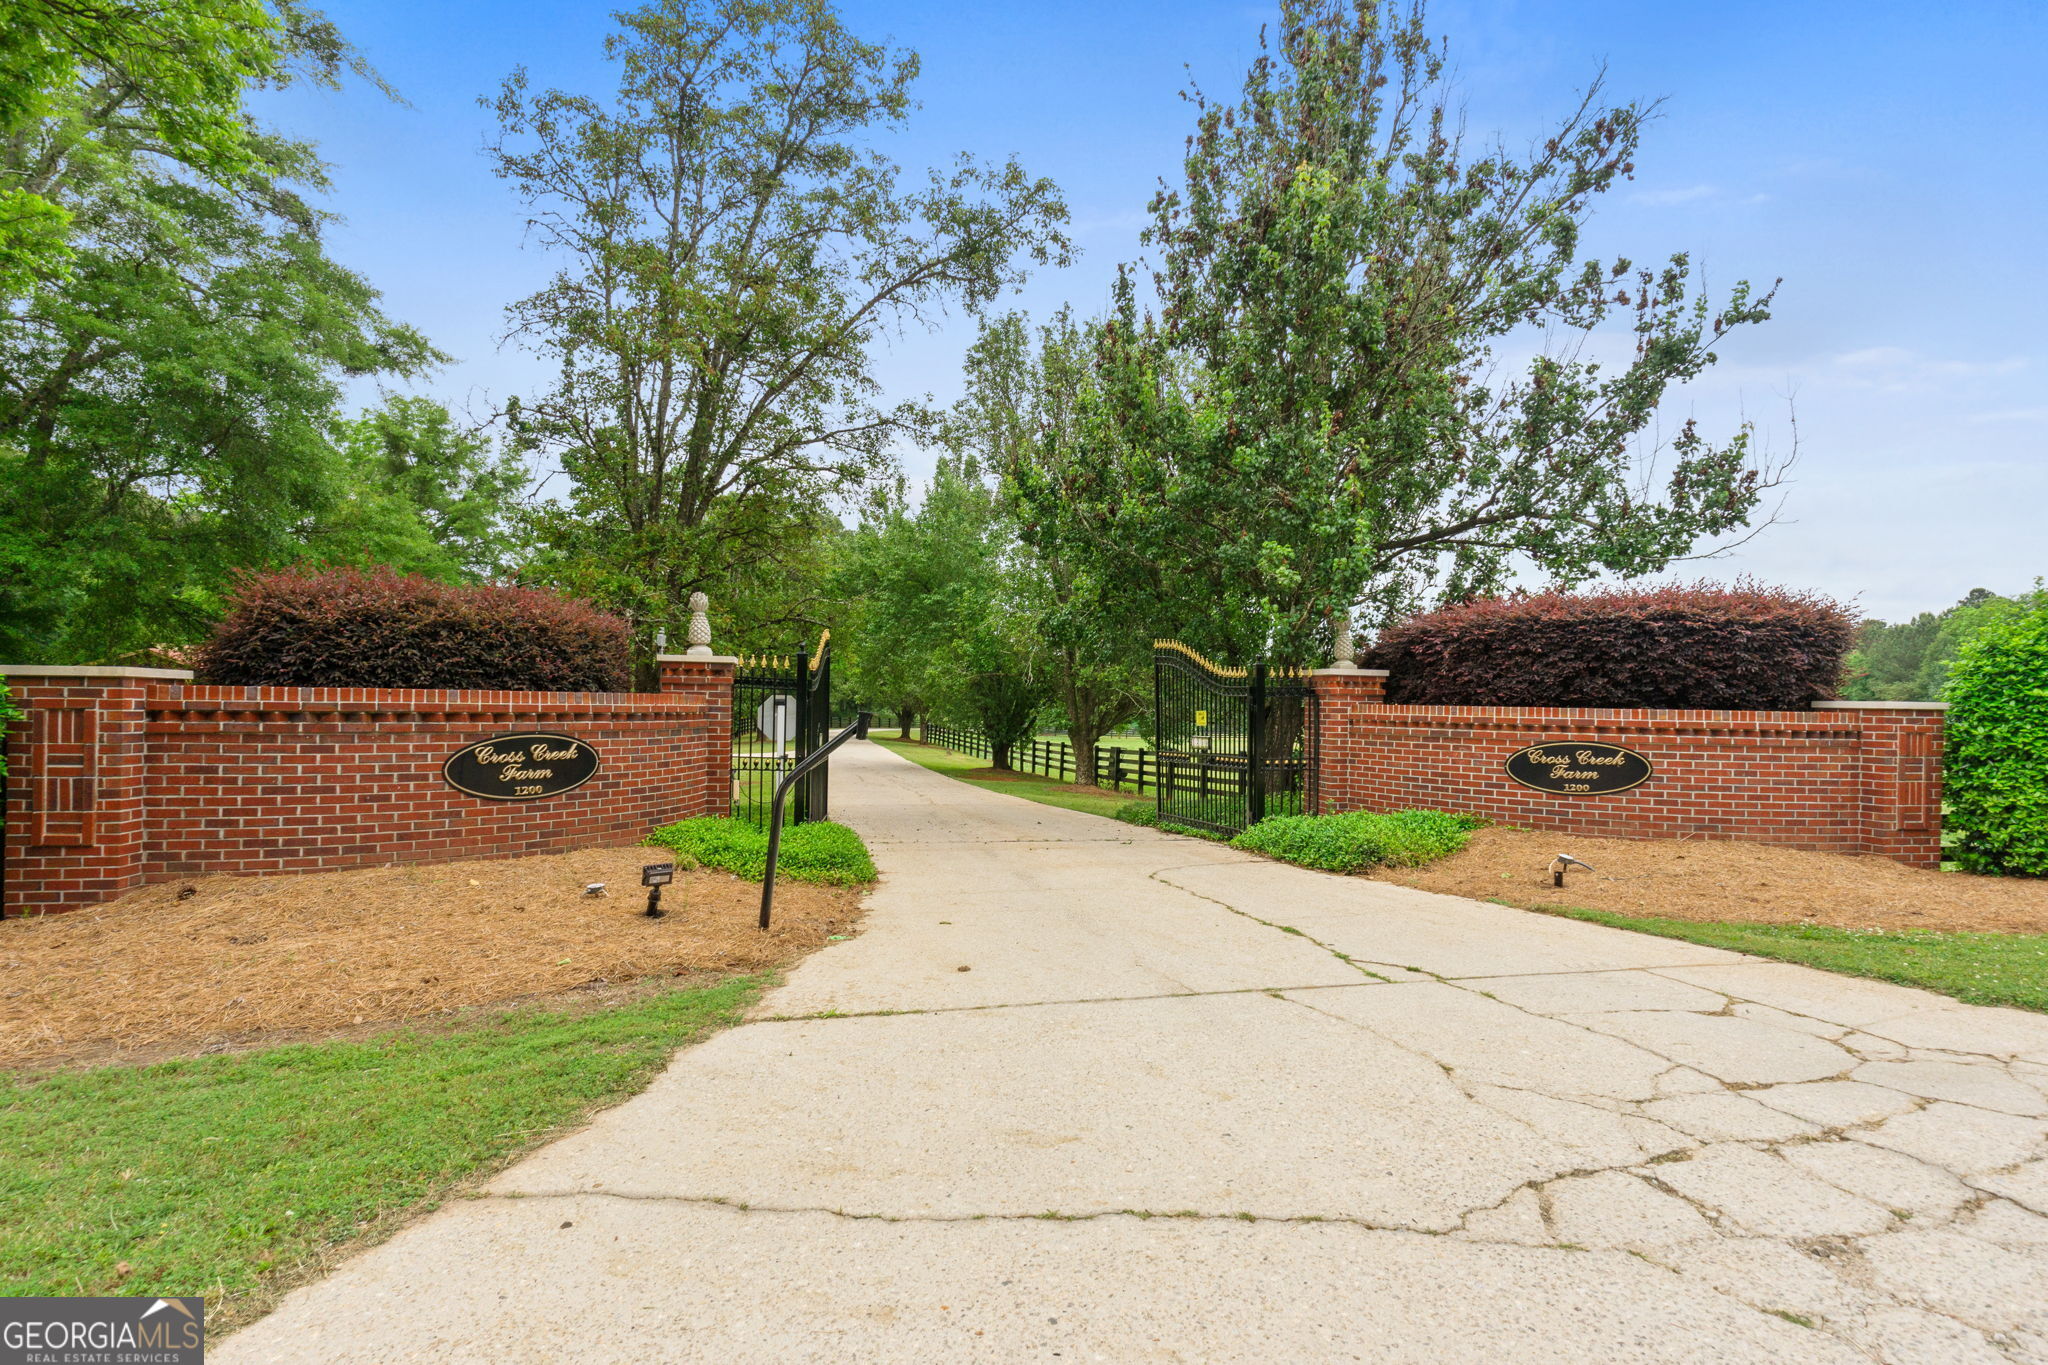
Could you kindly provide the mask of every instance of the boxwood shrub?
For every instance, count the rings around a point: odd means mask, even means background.
[[[1953,831],[1952,856],[1964,871],[2048,877],[2048,592],[2036,589],[2023,616],[1993,625],[1962,649],[1950,673],[1944,759],[1947,824]]]
[[[1144,799],[1125,803],[1112,812],[1113,818],[1124,822],[1147,827],[1156,827],[1158,823],[1156,799]]]
[[[778,855],[778,877],[824,885],[861,885],[874,881],[878,874],[863,841],[853,829],[834,822],[820,821],[784,827]],[[689,864],[718,868],[750,880],[761,881],[766,873],[767,831],[749,820],[707,816],[688,819],[657,829],[646,842],[672,851]]]
[[[452,585],[382,569],[290,570],[246,577],[237,585],[228,612],[195,660],[201,681],[227,685],[326,686],[566,691],[623,691],[631,685],[627,623],[580,601],[547,591],[499,586]]]
[[[1826,597],[1742,582],[1730,587],[1702,584],[1579,593],[1550,592],[1481,599],[1417,616],[1383,632],[1365,662],[1389,670],[1387,700],[1404,704],[1794,710],[1834,697],[1857,624],[1853,613]]]
[[[1404,810],[1386,813],[1358,812],[1332,815],[1271,817],[1250,827],[1231,842],[1235,847],[1306,867],[1350,874],[1377,866],[1416,867],[1464,849],[1472,831],[1486,823],[1477,816],[1425,810]]]

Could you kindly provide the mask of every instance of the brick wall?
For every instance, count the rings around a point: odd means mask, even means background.
[[[1327,670],[1313,675],[1319,703],[1319,797],[1324,812],[1426,808],[1474,812],[1518,826],[1595,836],[1742,840],[1818,851],[1885,856],[1913,866],[1936,867],[1940,859],[1940,762],[1944,708],[1937,704],[1823,703],[1806,712],[1414,706],[1384,704],[1384,674],[1367,670]],[[1529,745],[1575,740],[1616,744],[1648,757],[1654,775],[1634,790],[1605,795],[1554,795],[1521,786],[1503,770],[1508,756]]]
[[[8,914],[48,912],[98,903],[147,882],[208,873],[277,873],[539,853],[636,842],[653,827],[685,816],[729,811],[728,753],[733,662],[714,658],[663,658],[660,693],[635,694],[328,688],[204,687],[171,670],[9,669],[5,678],[28,718],[9,728],[4,910]],[[462,794],[444,781],[441,765],[456,751],[479,740],[522,731],[560,732],[586,742],[600,757],[598,774],[575,790],[535,800],[489,800]]]

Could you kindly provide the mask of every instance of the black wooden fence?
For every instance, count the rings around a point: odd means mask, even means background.
[[[1157,783],[1157,758],[1151,750],[1099,743],[1094,749],[1098,785],[1115,790],[1141,792],[1155,790]],[[1036,739],[1013,744],[1009,753],[1012,768],[1070,783],[1076,779],[1073,749],[1067,741]],[[976,731],[934,724],[923,726],[925,740],[959,752],[993,760],[993,746],[986,735]]]

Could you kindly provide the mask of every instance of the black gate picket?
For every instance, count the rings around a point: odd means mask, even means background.
[[[1295,668],[1264,664],[1235,668],[1216,664],[1177,640],[1154,641],[1156,804],[1159,820],[1232,835],[1268,816],[1306,813],[1314,810],[1314,698],[1306,676]]]
[[[730,761],[733,816],[767,827],[771,800],[777,782],[803,758],[825,743],[830,733],[830,631],[826,631],[811,655],[741,657],[734,681]],[[827,818],[829,805],[829,762],[804,775],[790,794],[789,821],[794,824]]]

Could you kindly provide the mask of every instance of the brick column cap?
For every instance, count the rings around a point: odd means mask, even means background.
[[[191,670],[134,667],[83,665],[48,666],[34,665],[0,665],[0,678],[55,678],[68,677],[91,678],[133,678],[184,681],[192,681],[195,675]]]
[[[1949,703],[1925,701],[1869,701],[1848,700],[1844,701],[1819,701],[1812,704],[1813,710],[1857,710],[1945,712],[1949,707]]]
[[[1354,678],[1385,678],[1390,676],[1390,670],[1357,668],[1324,668],[1309,670],[1310,677]]]
[[[656,656],[656,662],[664,664],[703,665],[715,665],[720,664],[737,666],[741,661],[737,656],[663,654]]]

